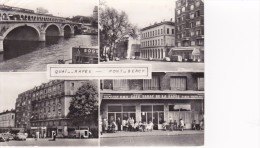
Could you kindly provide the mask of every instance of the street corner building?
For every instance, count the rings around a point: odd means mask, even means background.
[[[72,80],[53,80],[49,82],[41,84],[41,85],[33,88],[18,95],[18,97],[16,100],[16,115],[15,124],[17,128],[22,128],[30,135],[34,134],[35,132],[39,132],[41,138],[44,137],[51,137],[53,131],[57,131],[57,137],[69,137],[71,133],[78,129],[90,129],[90,127],[97,128],[98,126],[98,118],[96,123],[91,123],[94,125],[87,125],[83,123],[78,126],[74,126],[70,121],[70,120],[67,116],[69,112],[70,102],[75,95],[77,91],[86,81]]]
[[[15,110],[11,110],[9,111],[5,111],[0,113],[0,133],[4,133],[10,130],[10,129],[14,129],[15,127]]]
[[[182,59],[190,60],[195,61],[203,61],[204,59],[204,1],[202,0],[177,0],[176,2],[175,15],[175,43],[176,47],[171,49],[169,55],[178,55],[182,57]]]
[[[164,57],[167,57],[169,52],[170,48],[175,46],[175,24],[172,19],[171,21],[163,21],[159,23],[154,23],[154,24],[147,27],[141,29],[141,58],[143,59],[147,59],[152,58],[155,60],[163,60]]]
[[[111,122],[119,117],[123,120],[127,120],[129,117],[134,119],[137,122],[148,123],[152,121],[154,125],[154,129],[158,130],[162,129],[162,125],[164,122],[168,123],[171,121],[183,119],[186,125],[185,129],[192,129],[192,121],[196,120],[197,124],[204,119],[204,72],[152,72],[152,79],[136,80],[101,80],[101,97],[100,114],[101,118],[106,119]]]

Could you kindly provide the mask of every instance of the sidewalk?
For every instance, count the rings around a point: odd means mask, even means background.
[[[150,136],[164,136],[181,135],[187,135],[198,134],[202,134],[204,133],[203,129],[202,131],[196,130],[197,131],[192,130],[176,131],[166,131],[158,130],[154,130],[151,132],[132,132],[118,131],[115,133],[104,133],[99,137],[104,138],[108,138],[125,137],[133,137]]]

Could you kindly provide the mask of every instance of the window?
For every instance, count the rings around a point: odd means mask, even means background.
[[[179,2],[177,2],[177,7],[181,6],[181,3]]]
[[[158,39],[158,45],[160,45],[160,39]]]
[[[123,106],[123,112],[135,112],[136,110],[136,106]]]
[[[167,28],[167,34],[169,34],[169,28]]]
[[[180,8],[178,11],[177,9],[177,11],[178,16],[181,12]]]
[[[190,31],[190,36],[194,36],[194,31]]]
[[[177,17],[177,22],[178,24],[181,20],[180,16],[178,19]]]
[[[194,17],[194,13],[191,13],[190,15],[190,19],[193,19]]]
[[[191,45],[194,46],[195,45],[195,41],[191,41]]]
[[[120,80],[113,80],[113,86],[115,90],[129,90],[129,81],[125,79],[120,79],[122,80],[118,79]]]
[[[161,29],[161,34],[163,34],[163,29]]]
[[[55,106],[53,106],[53,111],[55,111]]]
[[[121,112],[122,110],[121,106],[117,105],[112,105],[114,106],[110,105],[112,106],[108,106],[108,112]]]
[[[174,29],[172,29],[172,34],[174,34]]]
[[[152,76],[152,79],[147,79],[143,80],[143,89],[146,90],[159,90],[160,86],[159,80],[159,76]]]
[[[190,5],[190,10],[194,10],[194,5]]]
[[[204,89],[204,77],[200,77],[197,79],[198,83],[198,90],[203,91]]]
[[[200,10],[199,10],[195,12],[195,15],[196,17],[200,16]]]
[[[169,111],[191,111],[191,105],[189,104],[177,104],[173,105],[169,105]]]
[[[196,26],[199,26],[200,24],[200,20],[196,21]]]
[[[186,90],[186,86],[187,82],[186,77],[171,77],[170,82],[171,91],[172,90],[176,90],[174,91],[181,90],[183,91]]]
[[[197,30],[196,33],[196,35],[201,35],[201,30]]]
[[[183,7],[182,8],[182,12],[185,12],[185,9],[187,8]]]
[[[200,2],[198,0],[196,3],[196,7],[199,7],[200,6]]]

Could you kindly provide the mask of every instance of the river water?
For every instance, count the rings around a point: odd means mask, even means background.
[[[46,71],[47,64],[55,64],[58,59],[71,60],[72,56],[72,47],[76,47],[80,46],[83,47],[98,46],[98,39],[97,35],[77,35],[70,37],[46,37],[46,42],[17,41],[4,41],[4,52],[0,54],[0,72],[5,72],[10,71],[11,72],[20,71],[18,72],[28,71],[32,72],[39,71]]]

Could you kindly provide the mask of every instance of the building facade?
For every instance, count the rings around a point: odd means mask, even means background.
[[[186,129],[190,129],[193,120],[196,120],[197,123],[204,118],[204,72],[176,72],[172,73],[168,72],[154,72],[152,75],[152,79],[138,80],[101,80],[101,98],[100,113],[102,118],[111,121],[119,118],[126,121],[129,117],[133,117],[136,122],[144,122],[148,123],[151,121],[158,126],[158,129],[162,129],[162,124],[165,120],[168,123],[175,120],[178,122],[182,117],[186,125]]]
[[[15,126],[15,111],[13,110],[9,111],[7,111],[0,113],[0,133],[3,133],[8,131],[10,127],[11,128],[14,128]]]
[[[121,40],[116,43],[115,52],[114,54],[115,56],[116,57],[124,59],[129,59],[133,57],[139,58],[140,56],[140,40],[136,39],[134,39],[131,37],[128,36],[121,39]]]
[[[40,137],[51,137],[52,131],[56,131],[58,137],[65,137],[69,135],[69,132],[74,130],[79,127],[72,126],[67,117],[69,110],[70,102],[73,97],[80,86],[81,86],[87,81],[58,80],[54,80],[36,87],[23,93],[18,96],[16,103],[16,110],[17,108],[16,117],[16,126],[25,128],[25,129],[29,134],[33,134],[37,131],[40,132]],[[88,126],[83,125],[78,128],[83,129],[89,128]]]
[[[175,26],[176,32],[175,36],[176,46],[178,47],[199,46],[204,46],[204,4],[203,0],[177,0],[176,2],[175,15]]]
[[[160,23],[154,23],[156,24],[141,29],[141,58],[144,59],[152,58],[156,60],[162,60],[163,58],[168,56],[168,51],[169,53],[170,48],[175,46],[175,26],[174,22],[170,21],[164,21]]]

